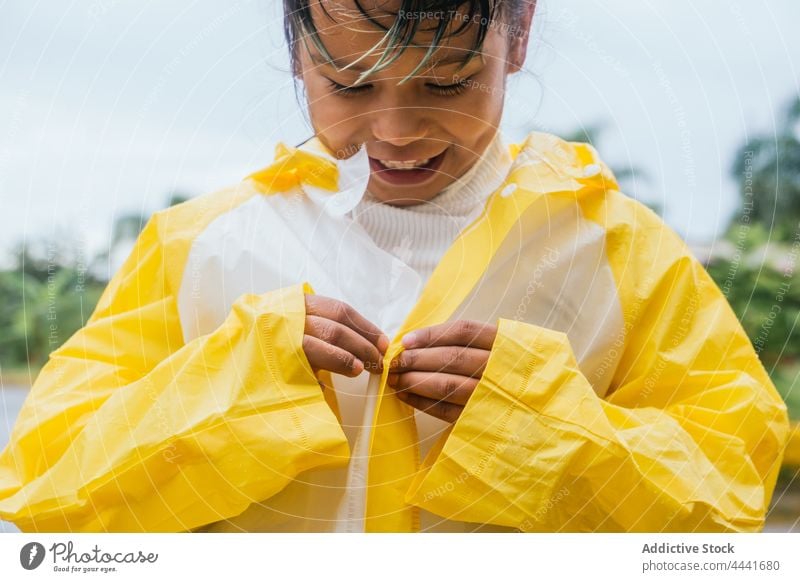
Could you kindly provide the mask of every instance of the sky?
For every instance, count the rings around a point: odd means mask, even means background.
[[[275,142],[298,143],[312,134],[288,71],[288,58],[282,30],[282,3],[275,0],[134,1],[130,0],[44,1],[0,0],[0,243],[0,251],[38,240],[72,241],[90,256],[107,245],[114,217],[131,212],[151,212],[164,206],[171,191],[197,196],[234,183],[270,162]],[[689,242],[707,244],[719,238],[736,209],[738,180],[730,174],[735,152],[752,137],[775,133],[781,108],[798,92],[800,3],[795,0],[707,1],[540,0],[525,70],[512,78],[502,129],[511,140],[520,140],[530,129],[565,134],[583,126],[606,124],[596,145],[602,158],[613,167],[636,167],[640,177],[626,185],[626,194],[663,205],[665,221]]]

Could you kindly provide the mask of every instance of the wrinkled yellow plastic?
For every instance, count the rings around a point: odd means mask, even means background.
[[[272,194],[288,191],[299,186],[304,183],[331,191],[336,189],[338,181],[338,172],[336,164],[330,160],[312,153],[280,143],[276,147],[275,162],[266,168],[247,176],[263,193]]]
[[[800,467],[800,422],[796,422],[793,426],[786,446],[784,462],[787,466]]]
[[[400,338],[411,330],[445,321],[464,300],[524,210],[541,198],[574,208],[606,231],[606,255],[617,285],[626,334],[608,395],[600,399],[579,369],[565,334],[501,317],[488,365],[463,413],[422,460],[417,458],[413,411],[386,389],[386,365],[371,432],[366,531],[419,531],[419,507],[448,519],[538,531],[760,531],[789,434],[786,409],[722,293],[680,240],[652,212],[618,192],[614,178],[591,146],[566,142],[536,132],[510,150],[537,163],[518,164],[478,217],[448,250],[386,354],[386,364],[401,350]],[[351,454],[330,389],[322,392],[302,350],[305,293],[314,293],[307,283],[238,298],[223,326],[184,345],[175,301],[192,242],[215,217],[254,195],[290,190],[306,179],[332,191],[337,167],[328,159],[283,147],[275,163],[235,189],[225,190],[156,214],[144,230],[127,262],[112,280],[87,325],[54,352],[33,387],[0,460],[0,516],[27,531],[184,531],[240,514],[251,502],[274,499],[284,517],[306,505],[294,478],[307,469],[345,466]],[[498,195],[511,182],[519,186],[512,196]],[[584,173],[587,164],[596,164],[601,172]]]

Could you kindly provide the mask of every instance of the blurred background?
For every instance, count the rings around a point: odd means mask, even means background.
[[[28,389],[49,354],[86,321],[109,277],[118,269],[151,212],[236,182],[270,162],[275,142],[300,143],[312,134],[290,74],[282,30],[282,4],[276,0],[139,2],[131,0],[41,1],[4,1],[0,23],[0,448],[4,447]],[[607,0],[539,0],[526,70],[512,78],[502,130],[514,142],[533,129],[593,143],[618,176],[625,192],[651,206],[689,243],[731,302],[789,408],[794,427],[766,530],[800,532],[800,161],[800,35],[796,34],[800,5],[796,0],[675,0],[671,2]],[[16,531],[12,525],[0,523],[0,531]]]

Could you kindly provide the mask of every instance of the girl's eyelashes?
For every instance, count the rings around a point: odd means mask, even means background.
[[[361,94],[372,88],[372,84],[368,84],[349,86],[340,84],[326,77],[331,86],[336,93],[347,96],[351,96]]]
[[[470,85],[473,77],[467,77],[469,78],[462,79],[455,83],[450,85],[428,84],[428,86],[435,92],[444,96],[454,96],[462,94]]]
[[[439,95],[450,97],[462,94],[471,85],[472,77],[468,77],[453,84],[446,85],[442,85],[434,83],[426,83],[426,85],[433,92]],[[338,83],[326,77],[326,79],[335,93],[345,96],[354,96],[363,94],[369,91],[374,86],[371,84],[366,84],[349,86]]]

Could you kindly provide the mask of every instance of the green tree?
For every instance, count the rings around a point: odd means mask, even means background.
[[[737,152],[732,171],[735,178],[739,181],[740,213],[751,221],[765,226],[774,241],[790,241],[797,233],[800,226],[800,141],[798,137],[798,125],[800,121],[800,97],[794,97],[785,108],[778,121],[776,133],[759,135],[742,145]]]
[[[800,251],[796,244],[800,235],[800,143],[797,138],[800,119],[800,98],[794,97],[782,113],[779,131],[774,135],[757,136],[740,146],[732,172],[739,181],[740,213],[732,218],[726,236],[736,249],[725,256],[714,256],[707,267],[712,277],[725,294],[779,391],[786,401],[792,417],[800,421]]]
[[[39,367],[45,362],[50,352],[61,344],[84,324],[94,308],[104,287],[104,283],[93,278],[80,263],[75,261],[72,254],[62,243],[59,247],[49,243],[44,245],[23,246],[18,249],[16,255],[16,266],[13,270],[0,272],[0,327],[5,331],[0,340],[0,364],[12,367],[26,366]],[[44,256],[37,252],[36,247],[50,249]],[[53,248],[58,248],[61,254],[53,254]]]
[[[39,239],[18,245],[12,254],[13,264],[11,269],[0,272],[0,329],[4,330],[0,338],[0,367],[18,368],[22,367],[39,368],[46,362],[49,354],[83,326],[94,309],[107,282],[92,274],[100,271],[93,266],[108,259],[108,253],[101,253],[87,261],[82,255],[80,247],[65,236],[57,240]],[[147,214],[129,213],[120,216],[115,222],[108,248],[112,250],[136,239],[149,218]],[[167,198],[170,206],[184,202],[190,198],[182,193],[173,193]]]

